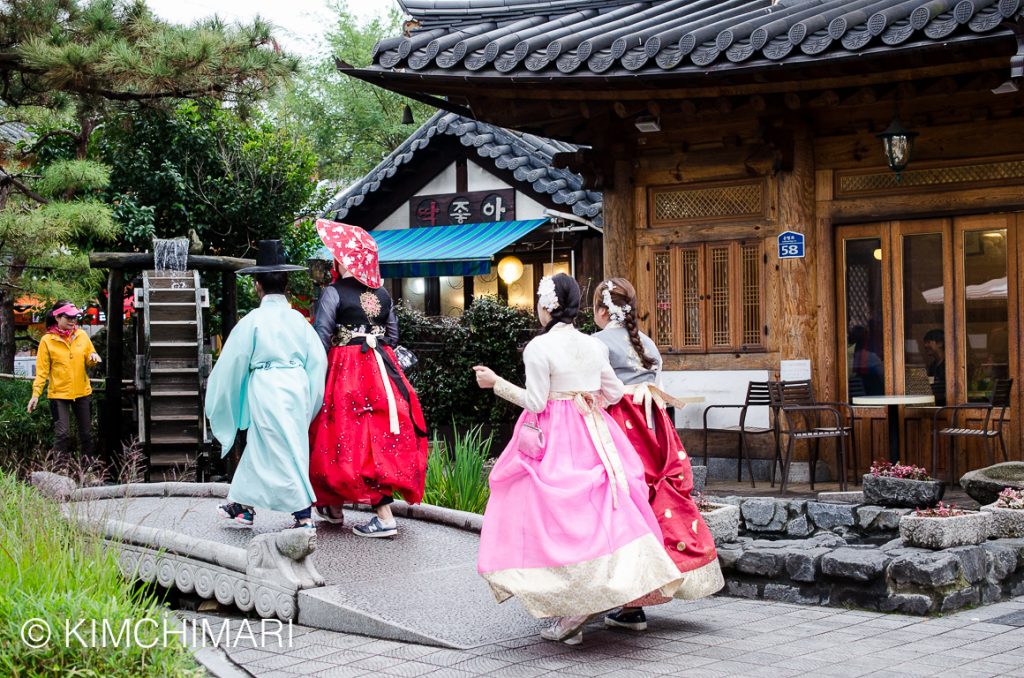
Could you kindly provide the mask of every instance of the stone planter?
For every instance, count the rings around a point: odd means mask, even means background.
[[[961,477],[959,482],[967,494],[981,505],[991,504],[997,501],[999,493],[1005,488],[1024,489],[1024,462],[1005,462],[968,472]]]
[[[700,513],[702,517],[713,535],[716,545],[736,541],[738,537],[740,518],[740,509],[736,506],[725,504],[712,504],[713,510]]]
[[[942,481],[934,480],[923,481],[888,477],[865,474],[863,478],[863,490],[864,500],[866,504],[906,508],[922,508],[935,506],[943,497],[945,488]]]
[[[992,530],[991,514],[987,512],[970,512],[962,515],[949,517],[928,517],[912,515],[903,516],[900,521],[900,534],[904,545],[938,550],[959,546],[974,545],[982,543],[988,539]]]
[[[995,538],[1013,538],[1024,537],[1024,509],[1011,509],[999,507],[994,503],[981,507],[980,511],[991,513],[991,536]]]

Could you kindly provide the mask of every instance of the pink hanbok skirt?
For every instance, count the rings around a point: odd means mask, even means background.
[[[512,438],[490,474],[491,497],[485,512],[477,567],[500,603],[515,596],[535,618],[595,613],[615,608],[653,592],[672,597],[683,578],[663,547],[662,533],[651,508],[643,465],[622,429],[600,407],[583,414],[572,400],[550,400],[542,414],[522,413]],[[523,424],[536,422],[544,433],[545,445],[539,458],[528,456],[518,448]]]

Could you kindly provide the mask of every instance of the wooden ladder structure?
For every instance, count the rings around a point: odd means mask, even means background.
[[[199,474],[198,461],[211,442],[204,413],[205,382],[209,371],[209,360],[203,345],[203,308],[208,307],[208,291],[201,288],[198,270],[180,272],[144,271],[142,290],[136,290],[136,305],[142,316],[139,328],[136,374],[139,414],[139,438],[143,444],[148,465],[146,475],[148,482],[191,478],[190,468]]]

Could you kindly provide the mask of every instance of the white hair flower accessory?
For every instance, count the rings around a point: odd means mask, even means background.
[[[626,316],[632,309],[629,303],[619,307],[612,299],[611,293],[615,286],[610,280],[604,284],[602,292],[602,302],[609,312],[609,317],[612,321],[620,324],[624,323]]]
[[[540,281],[537,292],[539,296],[539,302],[540,306],[549,312],[552,312],[559,307],[558,299],[555,284],[551,276],[545,276]]]

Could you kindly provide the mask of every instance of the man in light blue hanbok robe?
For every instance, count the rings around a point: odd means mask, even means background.
[[[279,241],[261,241],[258,265],[238,272],[256,274],[256,289],[261,298],[260,306],[247,314],[232,331],[209,378],[206,399],[206,414],[224,455],[230,451],[238,431],[248,429],[245,449],[232,479],[227,503],[218,508],[222,517],[243,525],[252,525],[255,507],[293,513],[296,527],[313,527],[309,509],[316,499],[309,477],[309,425],[322,405],[327,371],[326,353],[318,335],[304,316],[292,309],[284,294],[288,270],[302,270],[284,263]],[[267,242],[266,249],[278,250],[262,256]]]

